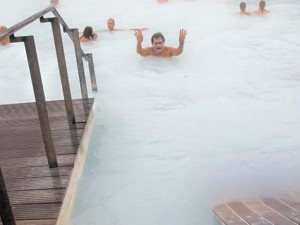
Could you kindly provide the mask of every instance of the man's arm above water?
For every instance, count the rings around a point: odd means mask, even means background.
[[[185,37],[187,33],[185,29],[180,29],[179,36],[179,46],[176,48],[170,48],[170,52],[173,56],[177,56],[181,54],[183,52]]]
[[[142,45],[141,45],[143,41],[143,35],[141,30],[136,30],[134,34],[137,40],[137,45],[136,49],[137,53],[141,55],[142,56],[147,56],[151,53],[149,53],[149,48],[142,48]]]

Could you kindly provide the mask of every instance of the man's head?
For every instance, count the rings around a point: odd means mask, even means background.
[[[245,2],[241,2],[240,5],[240,10],[243,12],[245,12],[246,7],[246,3]]]
[[[164,36],[159,32],[154,34],[153,35],[151,39],[151,41],[153,48],[153,50],[158,53],[159,53],[163,50],[164,46],[165,40]]]
[[[109,31],[113,31],[114,30],[115,22],[113,18],[110,18],[109,20],[108,18],[107,25]]]
[[[1,33],[7,30],[7,27],[3,26],[0,26],[0,33]]]
[[[261,11],[262,9],[262,12],[265,8],[265,6],[266,4],[264,0],[262,0],[259,2],[259,7]]]

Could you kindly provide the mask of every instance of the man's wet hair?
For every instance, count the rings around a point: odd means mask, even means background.
[[[154,39],[158,38],[162,38],[164,43],[165,41],[165,39],[161,32],[156,32],[158,33],[153,34],[151,40],[152,45],[154,41]]]
[[[107,22],[111,20],[115,26],[115,20],[113,18],[109,18]]]
[[[261,8],[265,8],[266,3],[264,2],[266,1],[262,0],[259,2],[259,7]]]
[[[91,26],[87,26],[84,30],[83,32],[83,36],[88,39],[92,39],[93,37],[93,30]]]

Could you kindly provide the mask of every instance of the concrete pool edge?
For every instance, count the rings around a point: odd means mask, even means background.
[[[68,187],[62,204],[56,224],[57,225],[69,225],[70,223],[70,218],[75,200],[75,196],[77,191],[81,176],[83,172],[86,159],[93,128],[95,119],[94,114],[94,110],[95,104],[94,102],[89,114],[88,118],[84,131],[78,150],[74,163],[74,167],[72,171],[71,177],[69,181]]]

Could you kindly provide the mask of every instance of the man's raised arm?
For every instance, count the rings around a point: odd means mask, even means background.
[[[185,29],[180,29],[179,36],[179,44],[178,48],[173,48],[172,54],[173,56],[177,56],[181,54],[183,52],[185,37],[187,33]]]
[[[145,56],[149,55],[149,54],[147,49],[143,49],[141,44],[143,41],[143,35],[141,30],[136,30],[134,34],[137,40],[137,46],[136,50],[138,54],[142,55],[140,56]]]

